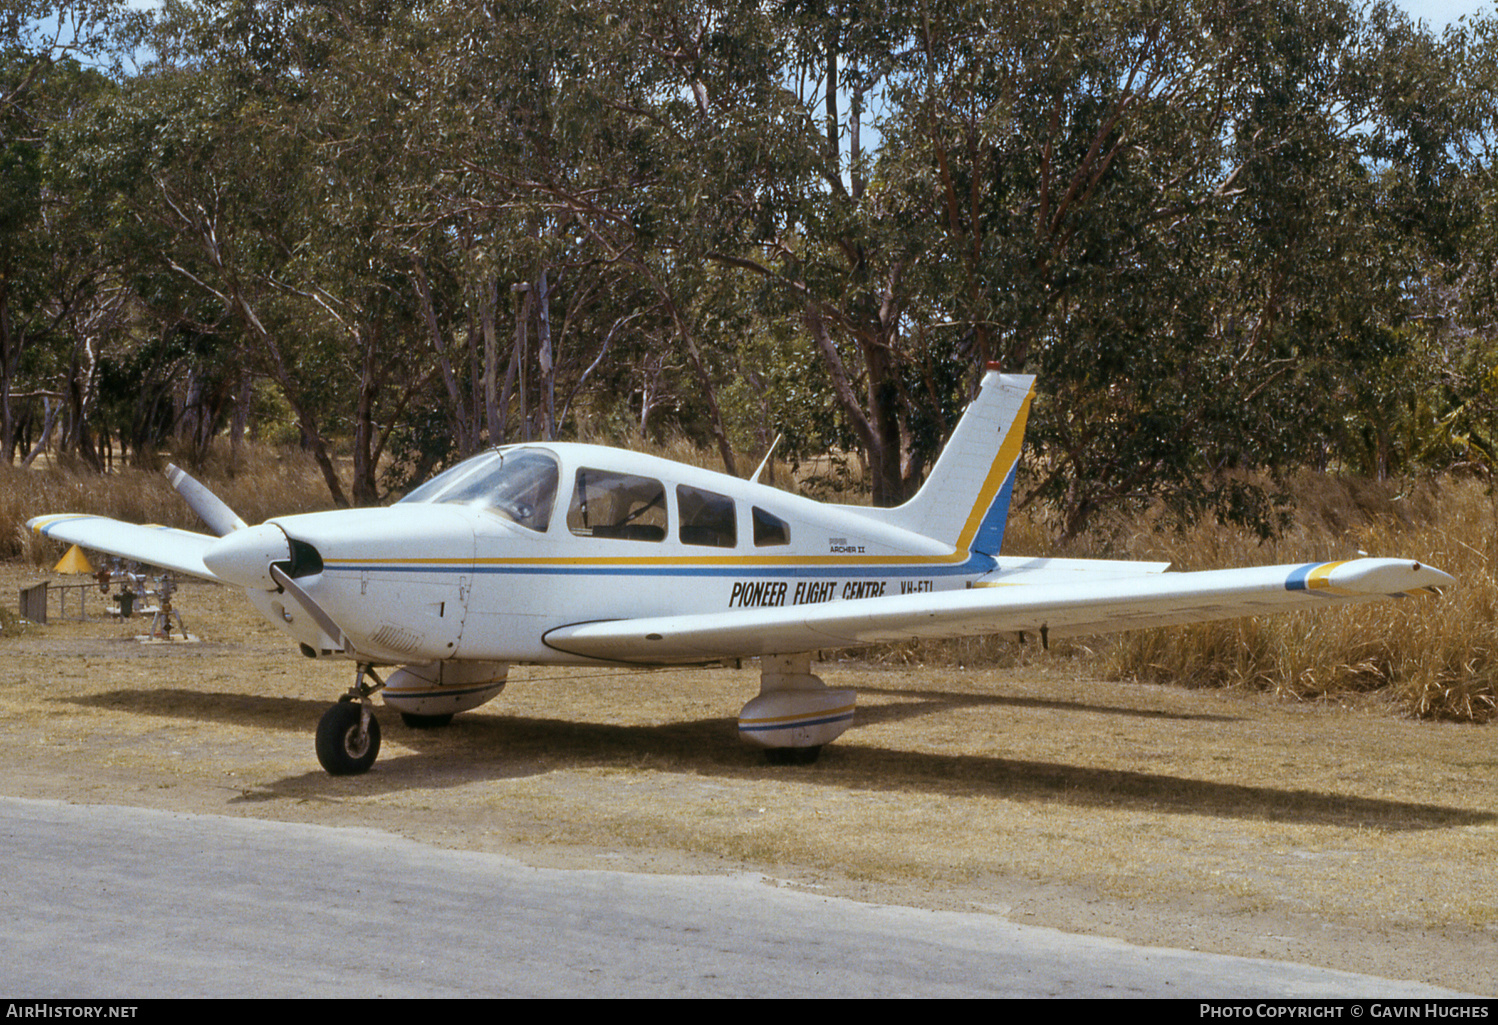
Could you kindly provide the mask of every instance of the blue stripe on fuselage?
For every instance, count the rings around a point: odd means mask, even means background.
[[[975,576],[990,572],[997,563],[987,555],[975,552],[961,563],[869,564],[841,565],[833,562],[810,565],[780,565],[760,566],[739,564],[705,565],[638,564],[634,565],[596,565],[476,563],[412,563],[357,562],[329,564],[328,572],[435,573],[588,576],[628,576],[819,577],[921,577],[965,575]]]

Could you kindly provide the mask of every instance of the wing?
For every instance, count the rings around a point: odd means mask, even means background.
[[[1005,633],[1030,633],[1061,637],[1228,618],[1320,605],[1381,599],[1436,591],[1455,582],[1449,575],[1409,560],[1360,559],[1346,562],[1180,573],[1106,577],[1057,583],[1025,583],[787,607],[574,624],[549,631],[543,640],[555,650],[590,658],[638,664],[673,664],[857,646],[881,642]]]
[[[168,527],[135,525],[104,517],[85,515],[63,514],[32,518],[27,527],[44,536],[143,563],[183,573],[211,581],[222,582],[203,564],[202,553],[218,538]]]

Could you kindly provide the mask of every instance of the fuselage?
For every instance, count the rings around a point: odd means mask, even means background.
[[[964,587],[994,568],[995,561],[841,507],[829,506],[760,484],[651,456],[592,445],[557,443],[496,449],[458,465],[391,507],[279,517],[226,544],[251,552],[243,572],[284,534],[298,585],[341,629],[360,655],[392,663],[461,659],[519,662],[589,662],[546,645],[546,633],[556,627],[600,620],[805,605]],[[316,653],[337,653],[338,645],[296,601],[257,579],[236,579],[268,618]],[[233,559],[221,555],[214,570],[234,580]]]

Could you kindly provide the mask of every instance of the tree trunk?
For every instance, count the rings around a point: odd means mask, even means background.
[[[498,349],[496,319],[497,281],[485,278],[479,285],[480,328],[482,333],[484,349],[482,375],[486,426],[489,445],[493,446],[502,443],[503,423],[499,409],[497,377]]]
[[[549,311],[549,291],[547,275],[544,268],[538,276],[535,286],[538,320],[538,362],[540,373],[539,387],[544,421],[544,439],[550,441],[555,439],[555,372]]]
[[[328,486],[331,498],[336,506],[346,508],[350,503],[343,490],[337,473],[313,412],[302,399],[291,381],[278,345],[245,300],[239,296],[235,305],[244,323],[261,342],[269,356],[269,368],[288,403],[297,417],[298,423]]]
[[[379,328],[376,324],[367,337],[364,331],[354,332],[355,343],[361,354],[360,386],[356,409],[352,450],[353,464],[352,494],[355,506],[373,506],[379,502],[375,448],[375,426],[373,420],[374,405],[379,389],[377,363]]]
[[[478,450],[478,426],[456,378],[451,359],[436,316],[433,298],[423,264],[416,260],[414,279],[430,341],[436,354],[449,402],[448,416],[460,457],[466,457]]]

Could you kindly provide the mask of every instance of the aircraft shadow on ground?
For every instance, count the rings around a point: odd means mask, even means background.
[[[959,707],[990,706],[1114,715],[1130,718],[1229,723],[1241,721],[1241,717],[1208,713],[1186,713],[1105,705],[1091,702],[991,694],[977,694],[903,688],[881,688],[860,686],[855,689],[860,696],[883,695],[904,699],[921,699],[917,701],[904,700],[900,703],[874,706],[860,705],[856,714],[861,724],[884,723],[933,714]]]
[[[329,705],[329,701],[282,697],[269,697],[223,692],[209,692],[178,688],[153,688],[109,691],[81,698],[57,699],[87,707],[174,718],[280,729],[305,729],[309,720],[315,728],[317,718]]]
[[[410,730],[388,712],[380,717],[387,751],[366,776],[333,778],[316,768],[246,793],[247,802],[343,793],[355,786],[362,796],[530,776],[579,767],[643,768],[747,779],[792,779],[837,788],[875,789],[1063,804],[1086,808],[1134,809],[1207,816],[1400,831],[1448,828],[1498,821],[1498,813],[1289,787],[1237,784],[1161,774],[986,755],[915,752],[858,744],[858,724],[810,767],[770,767],[760,752],[739,742],[734,717],[719,717],[653,725],[620,725],[489,714],[458,717],[451,726],[435,730]],[[311,762],[311,732],[328,702],[167,689],[114,691],[79,700],[79,704],[131,712],[306,732]],[[859,710],[864,725],[948,711],[959,705],[994,702],[1047,708],[1051,702],[980,695],[935,693],[898,705]],[[1177,715],[1056,701],[1065,709],[1124,714]],[[389,750],[396,744],[415,750],[410,754]]]

